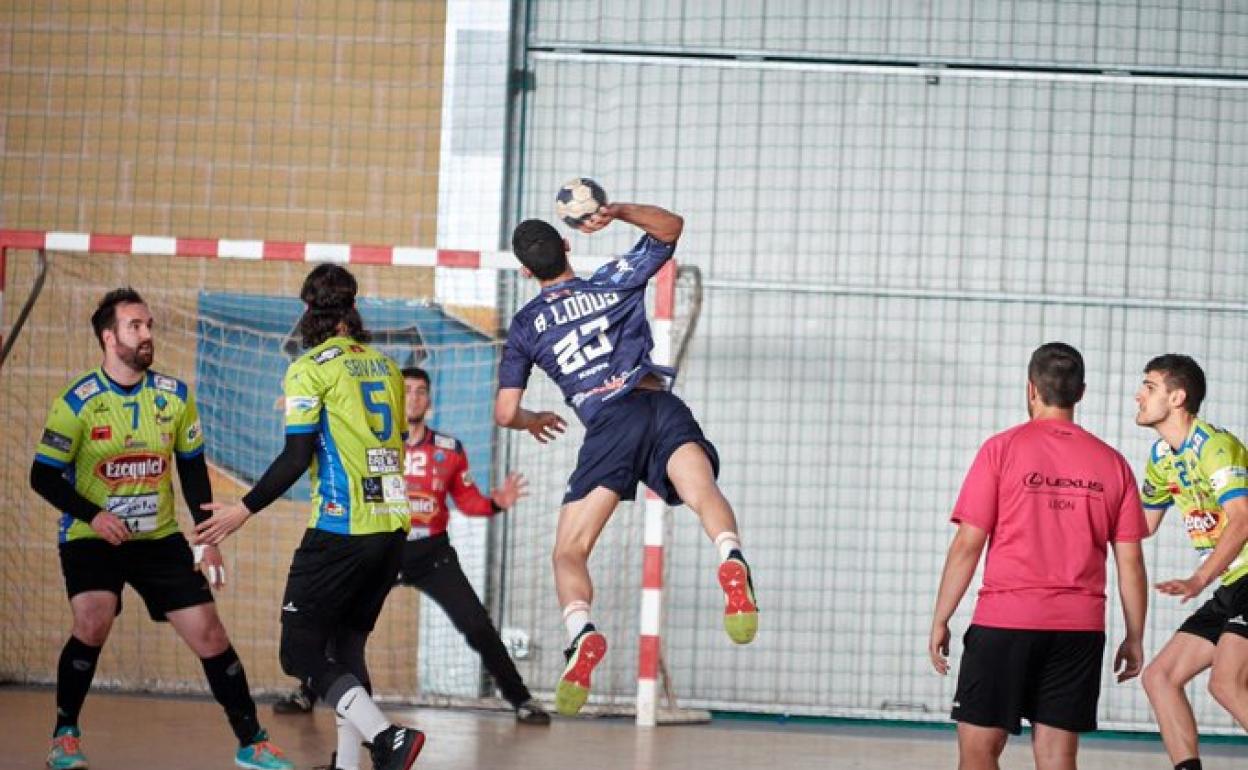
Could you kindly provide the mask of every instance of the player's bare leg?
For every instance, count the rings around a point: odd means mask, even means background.
[[[999,758],[1005,747],[1008,737],[1004,729],[986,727],[959,722],[957,728],[959,755],[958,770],[999,770]]]
[[[713,467],[705,452],[699,444],[691,442],[679,447],[668,460],[666,471],[681,498],[698,517],[708,537],[714,542],[722,533],[738,533],[738,525],[733,509],[720,490],[715,480]]]
[[[591,671],[600,663],[606,651],[606,640],[589,621],[589,610],[593,597],[593,588],[587,565],[589,556],[603,529],[619,502],[619,495],[604,487],[597,487],[582,499],[565,504],[560,512],[553,555],[553,564],[557,596],[564,611],[564,622],[572,641],[565,653],[567,664],[556,687],[555,704],[558,712],[565,715],[577,714],[589,696]]]
[[[92,646],[102,646],[108,638],[118,608],[118,597],[110,591],[87,591],[77,594],[69,600],[73,617],[72,634],[81,641]]]
[[[1184,691],[1188,682],[1212,664],[1216,647],[1207,640],[1192,634],[1180,632],[1175,634],[1144,670],[1141,678],[1154,713],[1170,760],[1174,764],[1199,756],[1197,727],[1193,711]]]
[[[242,663],[236,655],[214,603],[209,602],[169,612],[165,615],[170,624],[201,661],[211,692],[222,707],[239,743],[235,756],[235,765],[256,770],[288,770],[294,766],[269,739],[267,733],[260,727]]]
[[[1079,738],[1077,733],[1042,724],[1034,724],[1032,739],[1034,757],[1036,770],[1075,770]]]
[[[681,498],[698,516],[707,535],[716,544],[721,560],[718,572],[718,580],[725,594],[724,628],[729,637],[738,644],[750,643],[757,633],[758,614],[749,567],[742,556],[735,514],[715,481],[713,466],[702,446],[695,442],[689,442],[679,447],[668,460],[666,471]]]
[[[1215,649],[1209,686],[1209,691],[1223,708],[1227,710],[1245,730],[1248,730],[1248,638],[1234,633],[1223,633],[1220,637]]]

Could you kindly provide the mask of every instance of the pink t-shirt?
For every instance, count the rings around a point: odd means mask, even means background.
[[[992,437],[982,446],[964,482],[951,520],[974,526],[990,534],[984,576],[972,623],[999,628],[1058,630],[1104,630],[1107,545],[1112,542],[1138,542],[1147,535],[1147,527],[1133,473],[1123,455],[1071,421],[1051,419],[1029,421]]]

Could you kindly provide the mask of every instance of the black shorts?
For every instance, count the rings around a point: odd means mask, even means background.
[[[669,392],[639,389],[629,393],[612,405],[603,408],[589,426],[563,500],[564,504],[581,499],[601,485],[615,492],[624,500],[635,500],[637,484],[643,482],[670,505],[679,505],[682,501],[667,475],[666,466],[671,456],[680,446],[691,442],[699,444],[705,451],[717,478],[720,460],[714,446],[707,440],[692,413],[679,397]]]
[[[1179,631],[1199,636],[1216,645],[1222,633],[1233,633],[1248,639],[1248,575],[1229,585],[1220,586],[1208,600],[1180,626]]]
[[[1001,728],[1013,734],[1021,733],[1021,719],[1073,732],[1095,731],[1105,639],[1105,633],[1098,631],[1057,631],[1004,629],[972,625],[963,637],[964,647],[952,714],[954,720],[980,726]]]
[[[399,571],[405,539],[404,531],[364,535],[346,535],[308,528],[292,560],[282,601],[281,616],[283,624],[307,624],[315,628],[335,632],[344,627],[367,634],[372,630]]]
[[[168,612],[213,602],[213,596],[205,576],[195,568],[191,549],[181,532],[154,540],[130,540],[116,546],[99,539],[74,540],[59,544],[60,561],[69,598],[86,591],[109,591],[118,597],[117,613],[122,611],[122,587],[128,583],[142,598],[153,621],[164,621]]]
[[[397,579],[398,584],[411,587],[419,587],[420,583],[432,573],[439,569],[453,565],[462,575],[462,569],[459,565],[458,554],[450,542],[448,533],[441,534],[405,542],[400,569]]]

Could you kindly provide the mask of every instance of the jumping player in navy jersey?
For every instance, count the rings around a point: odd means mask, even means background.
[[[548,222],[528,219],[516,227],[511,242],[526,275],[538,279],[542,291],[512,319],[502,358],[494,418],[499,426],[528,431],[542,444],[564,430],[564,420],[553,412],[532,412],[520,405],[534,363],[556,382],[586,428],[586,436],[564,496],[557,527],[553,558],[556,589],[571,644],[565,652],[568,661],[556,689],[556,710],[565,715],[577,714],[588,698],[591,672],[606,652],[606,639],[588,619],[594,589],[586,566],[591,550],[620,500],[633,500],[640,481],[671,505],[688,504],[721,554],[718,578],[726,597],[724,628],[733,641],[744,645],[755,637],[757,612],[749,569],[743,557],[733,510],[716,485],[719,457],[685,404],[669,391],[676,371],[651,362],[653,338],[645,313],[644,292],[648,281],[671,257],[683,227],[683,218],[656,206],[620,203],[605,205],[579,228],[586,234],[596,232],[618,219],[645,231],[633,249],[584,280],[574,275],[567,256],[570,246]]]

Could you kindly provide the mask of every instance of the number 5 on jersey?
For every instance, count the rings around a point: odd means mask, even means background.
[[[574,329],[556,343],[554,347],[558,363],[563,374],[570,374],[584,367],[588,362],[605,355],[614,348],[605,333],[609,325],[608,318],[604,315],[580,325],[579,329]],[[597,332],[596,338],[589,344],[584,343]]]
[[[390,404],[384,400],[385,383],[377,382],[360,382],[360,388],[364,405],[368,412],[381,418],[381,426],[380,430],[373,428],[371,419],[369,428],[382,443],[389,439],[392,431],[393,422]],[[378,394],[382,394],[382,400],[374,400]]]

